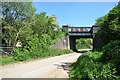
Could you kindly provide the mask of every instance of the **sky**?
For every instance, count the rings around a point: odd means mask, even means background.
[[[32,4],[34,5],[32,6],[36,8],[36,13],[45,12],[46,12],[47,15],[55,15],[57,19],[58,23],[61,28],[62,25],[66,25],[66,24],[77,27],[90,27],[95,24],[95,20],[100,17],[105,15],[106,14],[116,5],[117,5],[117,2],[33,2]]]

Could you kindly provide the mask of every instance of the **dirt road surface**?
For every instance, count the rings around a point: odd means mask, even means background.
[[[0,71],[1,72],[2,70],[2,78],[69,78],[68,71],[69,73],[69,67],[70,63],[74,62],[81,54],[79,53],[74,53],[70,54],[67,54],[59,56],[48,58],[34,61],[28,62],[19,63],[5,66],[4,65]]]

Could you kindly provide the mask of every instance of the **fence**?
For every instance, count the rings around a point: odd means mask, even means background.
[[[13,48],[14,47],[0,47],[0,55],[9,55],[11,52]]]

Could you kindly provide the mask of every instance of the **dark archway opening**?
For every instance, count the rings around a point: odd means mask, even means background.
[[[72,50],[76,52],[82,51],[80,50],[84,51],[88,50],[86,51],[94,49],[93,48],[93,36],[71,36],[69,37],[70,49]],[[84,50],[82,50],[82,49],[83,49]]]

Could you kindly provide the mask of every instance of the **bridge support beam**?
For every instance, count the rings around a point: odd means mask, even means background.
[[[104,44],[102,40],[99,36],[95,35],[93,37],[93,50],[98,50],[103,47]]]
[[[69,49],[70,49],[70,44],[69,35],[66,35],[66,48]]]
[[[76,39],[74,38],[69,38],[70,48],[71,49],[74,51],[76,51]]]

